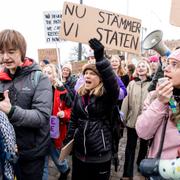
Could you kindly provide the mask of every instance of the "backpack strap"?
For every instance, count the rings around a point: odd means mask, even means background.
[[[39,82],[42,72],[39,70],[32,72],[31,75],[31,79],[33,87],[36,88]]]

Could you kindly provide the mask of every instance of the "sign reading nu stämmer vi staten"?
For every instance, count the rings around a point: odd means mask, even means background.
[[[89,39],[94,37],[101,41],[107,48],[114,49],[137,54],[140,54],[140,38],[141,20],[127,16],[95,8],[89,7],[84,5],[71,3],[66,1],[64,4],[61,23],[60,36],[63,39],[84,43],[88,43]]]

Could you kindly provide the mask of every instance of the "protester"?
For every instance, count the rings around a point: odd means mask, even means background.
[[[122,105],[121,110],[123,112],[127,130],[127,142],[125,152],[125,159],[123,177],[122,179],[133,179],[133,173],[134,165],[135,153],[137,142],[138,137],[135,129],[135,125],[138,115],[141,113],[143,105],[144,100],[146,97],[148,92],[147,89],[149,85],[151,79],[150,78],[151,71],[149,65],[146,61],[142,60],[139,60],[137,66],[135,70],[136,76],[136,78],[130,82],[127,88],[127,94],[128,94],[125,98]],[[147,152],[147,141],[140,139],[140,147],[137,159],[137,163],[138,167],[141,161],[145,156]]]
[[[72,75],[72,67],[71,63],[65,63],[62,67],[62,80],[65,87],[68,91],[68,92],[72,99],[74,99],[75,93],[74,87],[76,83],[77,79],[78,78],[74,75]]]
[[[162,84],[158,83],[155,91],[152,91],[146,99],[144,104],[144,108],[142,114],[138,118],[136,125],[136,130],[139,136],[144,139],[149,139],[153,138],[152,144],[150,148],[148,156],[152,158],[156,156],[160,142],[163,124],[164,117],[168,114],[168,120],[166,128],[164,141],[161,155],[161,159],[175,159],[176,157],[180,157],[180,111],[180,80],[179,78],[180,74],[180,49],[179,49],[171,53],[167,60],[166,64],[164,64],[164,76],[170,79],[160,83]]]
[[[72,103],[67,91],[63,85],[63,84],[58,78],[58,74],[55,65],[51,64],[49,64],[43,67],[43,73],[47,75],[51,82],[54,96],[53,100],[52,119],[55,115],[59,120],[58,127],[59,132],[54,132],[54,134],[57,133],[59,134],[55,137],[55,136],[52,137],[51,142],[50,154],[52,159],[54,162],[58,170],[61,174],[59,178],[59,180],[66,180],[68,175],[70,171],[70,169],[68,165],[67,160],[61,161],[59,159],[60,152],[62,145],[62,143],[65,138],[67,131],[67,123],[68,123],[70,119],[71,109],[71,105]],[[48,179],[48,166],[46,166],[45,173],[43,179]],[[51,127],[55,130],[56,128]]]
[[[74,87],[75,91],[77,92],[80,87],[84,82],[85,81],[84,77],[82,73],[80,73],[79,78],[78,78]],[[94,52],[92,49],[90,49],[87,55],[87,63],[89,64],[93,63],[94,65],[95,61]]]
[[[152,73],[151,77],[153,78],[153,77],[156,72],[158,68],[159,62],[159,57],[156,55],[152,55],[154,56],[151,56],[148,58],[150,65]]]
[[[0,73],[0,91],[4,92],[5,99],[0,102],[0,110],[7,114],[10,122],[11,122],[15,130],[17,142],[17,146],[19,155],[18,165],[16,175],[18,180],[20,179],[25,180],[42,179],[45,158],[48,153],[49,144],[50,140],[49,131],[49,119],[51,114],[52,98],[52,90],[51,85],[49,80],[46,76],[41,73],[39,75],[38,82],[35,82],[35,76],[36,72],[40,71],[39,67],[34,60],[25,57],[26,55],[26,42],[22,34],[15,30],[6,29],[0,32],[0,58],[3,64],[4,68]]]
[[[48,59],[45,59],[41,60],[39,64],[41,68],[41,69],[46,65],[50,63]]]
[[[134,64],[128,64],[127,69],[127,73],[129,77],[129,81],[130,81],[134,80],[134,76],[133,76],[135,69],[136,68]]]
[[[121,79],[125,86],[127,87],[128,83],[129,83],[129,78],[125,70],[124,69],[123,67],[122,69],[120,56],[116,55],[112,55],[110,59],[111,64],[113,69],[116,73]]]
[[[88,64],[84,67],[83,71],[85,82],[83,86],[79,89],[75,99],[68,131],[67,137],[64,143],[67,144],[70,140],[74,138],[74,148],[72,154],[72,180],[93,180],[108,180],[110,176],[110,172],[112,152],[112,137],[110,125],[111,120],[111,113],[112,109],[117,102],[119,91],[117,82],[116,77],[108,60],[104,59],[104,47],[98,40],[94,38],[89,41],[90,46],[94,51],[95,58],[96,60],[96,64]]]

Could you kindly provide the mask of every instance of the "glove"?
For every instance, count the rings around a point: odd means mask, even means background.
[[[94,50],[94,55],[97,62],[102,60],[104,56],[104,47],[101,43],[100,41],[99,41],[95,38],[91,39],[90,38],[89,43],[90,47]]]

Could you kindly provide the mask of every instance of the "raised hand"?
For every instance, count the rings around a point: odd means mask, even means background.
[[[89,44],[90,46],[94,51],[94,55],[97,62],[102,60],[104,56],[104,47],[102,43],[98,40],[95,38],[93,38],[89,40]]]

